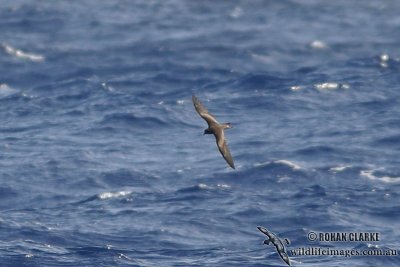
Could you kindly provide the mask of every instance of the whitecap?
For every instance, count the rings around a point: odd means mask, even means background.
[[[261,167],[266,166],[271,164],[271,162],[269,161],[266,162],[256,163],[253,164],[254,167]]]
[[[387,62],[389,59],[389,55],[384,53],[385,54],[381,54],[380,57],[381,62]]]
[[[232,187],[226,184],[217,184],[217,187],[227,189]]]
[[[238,18],[242,16],[243,14],[243,9],[241,7],[237,6],[230,12],[231,13],[229,15],[233,18]]]
[[[305,88],[303,87],[305,86],[292,86],[289,88],[293,91],[297,91]]]
[[[298,170],[303,168],[302,167],[298,165],[297,164],[287,160],[278,160],[274,161],[274,163],[281,164],[288,166],[294,170]]]
[[[199,185],[198,183],[198,188],[201,189],[206,189],[209,187],[205,184],[200,183]]]
[[[341,172],[347,169],[353,167],[350,165],[338,165],[340,166],[331,167],[329,170],[329,171],[334,172]]]
[[[314,40],[314,41],[310,43],[310,47],[314,49],[326,49],[328,47],[326,43],[322,41],[318,40]]]
[[[320,84],[316,84],[314,85],[316,89],[321,90],[330,90],[339,88],[339,84],[337,83],[322,83]]]
[[[131,191],[120,191],[118,192],[105,192],[98,195],[98,198],[104,200],[104,199],[115,198],[119,197],[126,196],[132,193]]]
[[[118,253],[118,257],[120,258],[129,259],[130,261],[130,258],[122,253]]]
[[[286,182],[287,181],[291,180],[291,177],[287,176],[278,176],[278,183]]]
[[[191,191],[194,187],[194,189],[203,190],[216,190],[227,189],[231,188],[230,186],[226,184],[209,185],[202,183],[200,183],[196,185],[196,186],[188,188]],[[186,189],[182,190],[180,191],[186,191]]]
[[[114,92],[116,90],[111,86],[110,86],[105,82],[101,83],[101,84],[103,88],[104,89],[110,92]]]
[[[275,160],[277,161],[269,162],[271,161],[260,163],[255,163],[254,165],[255,167],[266,166],[272,164],[272,163],[284,165],[289,167],[294,170],[298,170],[303,168],[297,164],[292,162],[288,160]]]
[[[273,57],[272,56],[260,54],[252,53],[251,56],[253,59],[264,64],[273,64],[275,61]]]
[[[347,84],[341,84],[333,82],[328,82],[324,83],[316,84],[314,86],[317,90],[321,91],[328,90],[345,89],[349,89],[351,87]]]
[[[360,173],[360,175],[366,177],[371,180],[375,180],[380,181],[387,183],[400,183],[400,177],[396,177],[384,176],[386,175],[380,176],[374,175],[374,172],[377,170],[361,170]]]
[[[6,84],[0,84],[0,97],[4,97],[14,94],[18,92],[17,90],[11,87]]]
[[[25,52],[23,51],[6,44],[3,43],[2,45],[4,49],[5,52],[10,55],[19,58],[29,60],[35,62],[40,62],[46,59],[45,58],[43,55],[42,55]]]
[[[388,54],[382,53],[384,54],[381,54],[379,58],[380,58],[380,63],[381,67],[385,67],[384,68],[388,67],[388,62],[390,58]]]

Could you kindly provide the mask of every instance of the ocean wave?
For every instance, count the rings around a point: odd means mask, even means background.
[[[0,98],[8,97],[8,96],[18,93],[18,90],[15,89],[4,83],[2,84],[0,84]]]
[[[323,83],[319,83],[314,85],[315,88],[320,91],[330,90],[341,89],[348,89],[351,87],[347,84],[343,84],[334,82],[327,82]]]
[[[74,205],[79,205],[94,201],[103,200],[115,199],[127,197],[132,195],[133,193],[133,191],[125,190],[121,190],[123,191],[118,191],[112,192],[114,191],[108,191],[93,195],[84,199],[83,200],[72,203]]]
[[[149,187],[151,182],[149,182],[153,180],[157,177],[155,175],[151,175],[146,173],[127,169],[123,169],[118,169],[102,172],[100,176],[102,182],[107,184],[111,186],[131,186],[137,188]]]
[[[157,117],[151,116],[137,116],[132,113],[114,113],[112,114],[105,115],[100,123],[108,125],[109,124],[115,125],[116,124],[120,124],[122,123],[128,127],[132,127],[149,128],[156,127],[165,126],[168,124],[161,119]]]
[[[400,145],[400,135],[398,134],[394,135],[393,135],[385,137],[379,139],[374,141],[373,143],[381,146],[394,147],[399,147]]]
[[[3,202],[9,202],[6,200],[9,200],[13,198],[18,196],[18,192],[12,188],[10,187],[4,186],[0,186],[0,199],[3,199]]]
[[[10,55],[21,59],[28,60],[34,62],[41,62],[45,60],[45,57],[42,55],[31,53],[25,52],[4,43],[3,42],[2,46],[5,52]]]
[[[380,66],[383,68],[397,67],[398,68],[400,62],[400,58],[396,57],[389,56],[389,54],[385,53],[381,53],[378,58]]]
[[[3,179],[0,188],[1,227],[0,258],[10,266],[129,266],[263,266],[283,263],[273,248],[262,244],[265,237],[256,230],[256,225],[263,225],[280,236],[289,238],[295,246],[307,243],[306,236],[310,228],[329,231],[379,229],[388,245],[399,246],[398,213],[399,182],[398,149],[400,127],[398,97],[400,85],[398,43],[395,35],[400,1],[325,1],[270,1],[267,8],[264,2],[198,1],[135,1],[74,1],[51,1],[6,0],[4,5],[22,7],[18,13],[0,7],[2,38],[0,45],[0,122],[0,157]],[[221,122],[231,122],[236,127],[225,134],[238,168],[230,170],[216,147],[213,136],[201,137],[206,122],[199,117],[190,100],[194,92]],[[322,265],[328,261],[337,266],[343,265],[342,259],[298,257],[297,261]],[[382,265],[376,257],[353,257],[352,265]],[[310,15],[316,18],[320,24],[308,27]],[[354,38],[354,29],[360,29],[364,38]],[[364,23],[369,17],[379,17],[372,24]],[[397,256],[388,265],[400,266]],[[385,167],[384,171],[374,170],[375,166]],[[22,243],[29,239],[40,244]],[[333,24],[339,16],[345,19]],[[58,246],[67,250],[58,252]]]
[[[299,165],[295,163],[288,160],[286,160],[282,159],[284,160],[267,161],[269,162],[259,163],[255,163],[254,166],[257,167],[264,166],[281,165],[286,166],[293,170],[299,170],[303,168]]]
[[[384,53],[383,55],[382,53],[379,57],[380,61],[380,66],[384,68],[387,68],[388,67],[389,55]]]
[[[289,87],[291,91],[301,91],[306,89],[310,89],[312,88],[320,92],[329,91],[333,91],[339,89],[349,89],[351,88],[349,84],[345,83],[329,82],[325,82],[321,83],[317,83],[311,86],[309,85],[294,85]]]
[[[326,196],[326,188],[318,184],[316,184],[305,188],[304,188],[300,191],[296,192],[293,196],[295,198],[309,198],[322,197]],[[313,202],[311,205],[314,204]]]
[[[337,153],[337,149],[333,147],[329,146],[321,145],[316,145],[312,146],[309,146],[304,148],[300,148],[297,150],[296,151],[297,154],[304,156],[314,156],[324,154],[324,155]]]
[[[193,186],[182,188],[176,191],[179,193],[186,193],[197,192],[205,190],[205,191],[210,190],[221,190],[230,189],[231,187],[230,185],[223,183],[219,183],[214,186],[215,185],[208,185],[204,183],[200,183],[198,184]]]
[[[298,170],[303,168],[299,165],[295,163],[288,160],[277,160],[273,162],[277,164],[282,164],[288,166],[294,170]]]
[[[249,73],[240,78],[235,82],[237,87],[241,89],[248,89],[264,91],[276,90],[280,92],[285,92],[285,90],[282,90],[285,84],[289,82],[289,80],[280,76],[271,74],[263,73]]]
[[[324,42],[320,40],[315,40],[311,42],[310,45],[311,48],[319,50],[323,50],[328,48],[328,45]]]
[[[120,191],[116,192],[104,192],[97,195],[98,199],[104,200],[107,199],[123,197],[127,196],[132,194],[132,191]]]
[[[300,85],[295,85],[297,86],[292,86],[289,88],[293,91],[298,91],[303,89],[307,87]]]
[[[329,170],[329,171],[334,173],[339,172],[341,172],[347,169],[353,167],[350,165],[338,165],[340,166],[331,167]]]
[[[386,183],[400,183],[400,176],[390,176],[382,173],[379,175],[374,174],[377,172],[380,172],[380,169],[376,169],[374,170],[362,170],[360,171],[360,175],[366,177],[371,180],[380,181]]]

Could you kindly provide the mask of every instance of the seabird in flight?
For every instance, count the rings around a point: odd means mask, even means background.
[[[207,109],[201,103],[196,96],[193,95],[192,98],[193,103],[196,110],[199,114],[208,124],[208,128],[204,130],[204,134],[212,134],[215,136],[217,145],[219,150],[226,161],[231,168],[235,169],[234,162],[226,142],[224,134],[224,129],[232,128],[230,123],[225,123],[221,124],[217,121],[213,115],[209,113]]]
[[[288,264],[290,267],[290,260],[286,250],[285,246],[280,238],[278,237],[273,233],[267,230],[266,228],[258,226],[258,230],[262,232],[264,234],[268,236],[268,239],[264,240],[264,244],[268,245],[272,243],[275,247],[277,251],[277,252],[284,262]],[[286,238],[285,237],[285,242],[288,246],[290,243],[290,241]]]

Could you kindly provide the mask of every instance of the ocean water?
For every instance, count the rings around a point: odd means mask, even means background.
[[[314,247],[353,250],[400,250],[400,2],[387,0],[375,1],[319,1],[315,0],[259,1],[58,1],[0,0],[0,266],[286,266],[273,246],[262,244],[267,237],[256,229],[261,226],[292,242],[285,248]],[[292,266],[400,266],[400,256],[373,256],[293,255],[288,251]],[[230,122],[234,127],[225,132],[237,169],[231,170],[217,150],[214,137],[202,134],[207,125],[197,114],[191,101],[192,93],[222,122]],[[379,241],[313,242],[307,239],[310,232],[321,233],[334,232],[379,233]]]

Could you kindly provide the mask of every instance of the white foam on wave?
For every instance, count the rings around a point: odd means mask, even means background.
[[[382,53],[384,54],[381,54],[379,58],[380,58],[380,63],[381,67],[385,68],[388,67],[388,62],[390,58],[388,54]]]
[[[361,172],[360,170],[360,175],[366,177],[371,180],[375,180],[380,181],[387,183],[400,183],[400,177],[395,177],[385,176],[380,176],[374,175],[374,172],[377,170],[362,170]]]
[[[380,60],[383,62],[385,62],[389,61],[389,55],[384,53],[385,54],[381,54],[380,56]]]
[[[314,84],[313,87],[313,88],[318,90],[319,91],[327,91],[341,89],[349,89],[350,87],[350,85],[343,83],[329,82],[327,82],[323,83]],[[309,86],[300,85],[290,86],[290,90],[294,91],[298,91],[303,90],[309,88]]]
[[[210,186],[206,184],[201,183],[197,185],[197,188],[203,190],[207,190],[224,189],[228,189],[232,187],[226,184],[221,184],[219,183],[215,186]]]
[[[262,166],[266,166],[272,164],[272,163],[284,165],[289,167],[294,170],[298,170],[303,168],[299,165],[295,163],[288,160],[277,160],[272,162],[270,161],[261,163],[257,163],[253,165],[256,167]]]
[[[278,183],[281,183],[286,182],[292,179],[291,177],[284,175],[286,176],[278,176]]]
[[[198,183],[198,188],[201,189],[205,189],[209,188],[208,185],[200,183],[199,185]]]
[[[230,17],[235,18],[235,19],[241,17],[243,14],[243,9],[241,7],[237,6],[229,13]]]
[[[33,240],[27,239],[26,239],[22,241],[33,250],[36,251],[48,253],[62,254],[66,253],[67,250],[63,247],[55,245],[45,244],[47,243],[41,243]],[[34,255],[29,253],[24,256],[28,258],[33,257],[33,256]]]
[[[310,47],[314,49],[322,49],[320,50],[328,48],[327,44],[325,42],[318,40],[314,40],[314,41],[310,43]]]
[[[40,62],[45,60],[45,57],[42,55],[25,52],[4,43],[2,45],[4,49],[5,52],[10,55],[19,58],[32,61],[35,62]]]
[[[16,89],[12,87],[7,84],[3,83],[4,84],[0,83],[0,98],[7,97],[11,95],[17,94],[17,93],[21,96],[25,98],[34,98],[34,96],[30,95],[29,95],[26,93]]]
[[[0,97],[3,97],[11,95],[16,93],[19,92],[15,89],[6,84],[0,84]]]
[[[259,54],[253,53],[252,52],[251,57],[254,59],[258,61],[263,63],[270,64],[274,62],[273,58],[271,56]]]
[[[222,188],[226,188],[224,189],[230,188],[232,187],[226,184],[217,184],[217,187]]]
[[[289,88],[293,91],[297,91],[306,88],[303,86],[292,86]]]
[[[103,200],[106,199],[121,197],[129,195],[133,192],[130,191],[121,191],[117,192],[105,192],[98,195],[98,198]]]
[[[343,84],[332,82],[327,82],[325,83],[316,84],[314,85],[315,89],[316,89],[320,91],[332,90],[341,89],[348,89],[351,87],[347,84]]]
[[[340,166],[331,167],[329,170],[329,171],[334,172],[341,172],[347,169],[353,167],[350,165],[338,165]]]
[[[107,82],[102,82],[101,85],[103,88],[104,89],[110,92],[114,92],[116,90],[111,86],[106,83]]]
[[[275,163],[282,164],[288,166],[294,170],[298,170],[303,168],[297,164],[287,160],[277,160],[273,162]]]

